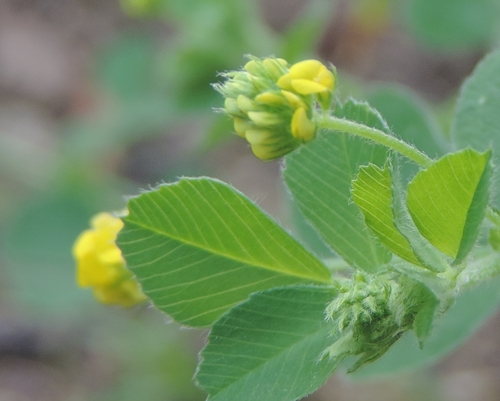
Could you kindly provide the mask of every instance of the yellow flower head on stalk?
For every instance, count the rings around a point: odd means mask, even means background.
[[[214,86],[225,98],[223,111],[234,119],[234,131],[249,142],[255,155],[264,160],[271,160],[282,156],[292,151],[302,144],[313,139],[316,132],[316,101],[324,111],[331,105],[335,83],[335,74],[318,61],[310,60],[298,63],[290,67],[284,59],[270,58],[261,59],[249,56],[250,60],[240,71],[232,71],[222,74],[226,81]]]
[[[331,105],[332,97],[336,81],[336,70],[332,67],[333,73],[327,67],[317,60],[306,60],[297,63],[290,67],[289,72],[278,79],[278,86],[283,89],[297,93],[301,95],[316,95],[318,101],[324,110],[328,109]]]
[[[100,301],[107,304],[117,304],[127,307],[146,301],[146,297],[141,291],[131,272],[127,269],[120,250],[115,242],[118,233],[123,226],[121,219],[109,213],[99,213],[91,219],[91,228],[82,232],[75,242],[73,249],[73,255],[77,264],[77,282],[80,287],[92,287],[94,291],[94,296]]]

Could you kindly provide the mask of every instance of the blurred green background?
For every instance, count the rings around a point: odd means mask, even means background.
[[[129,310],[102,306],[94,301],[90,292],[76,287],[71,248],[78,233],[87,227],[89,218],[98,211],[122,209],[127,195],[135,195],[143,188],[181,176],[208,175],[232,183],[288,227],[292,224],[279,175],[280,162],[264,163],[253,157],[245,142],[232,135],[230,121],[212,110],[223,102],[209,85],[218,80],[217,73],[243,66],[245,53],[261,56],[275,55],[293,62],[310,56],[334,63],[340,71],[339,96],[370,100],[394,125],[415,129],[417,141],[421,114],[395,112],[395,106],[403,104],[425,109],[431,126],[446,134],[459,85],[477,63],[500,39],[500,2],[496,0],[201,0],[0,0],[0,401],[114,400],[183,401],[205,399],[191,381],[206,333],[181,328],[155,310],[146,307]],[[500,400],[500,316],[495,317],[463,346],[435,366],[377,380],[352,382],[338,373],[309,400]]]

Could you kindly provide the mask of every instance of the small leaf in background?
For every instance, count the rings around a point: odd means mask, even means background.
[[[405,19],[409,29],[415,36],[417,40],[431,47],[448,51],[458,51],[487,46],[493,41],[493,36],[496,32],[498,12],[498,2],[489,0],[406,0],[404,5]]]
[[[78,160],[90,164],[95,164],[95,160],[101,158],[105,159],[118,150],[139,141],[164,134],[166,129],[175,117],[179,117],[168,98],[158,94],[151,93],[147,96],[130,99],[120,104],[119,108],[106,110],[103,114],[95,117],[91,120],[80,120],[70,121],[65,128],[65,134],[62,145],[63,149],[63,155],[71,164]]]
[[[53,190],[51,194],[39,194],[40,199],[34,199],[21,205],[19,209],[13,212],[3,237],[1,252],[5,260],[6,278],[11,286],[3,290],[7,296],[12,290],[12,299],[31,310],[38,317],[46,319],[78,319],[79,313],[92,307],[94,302],[89,292],[78,289],[75,276],[75,263],[71,256],[71,248],[75,239],[82,230],[88,226],[88,220],[94,211],[98,196],[95,192],[96,188],[88,187],[86,192],[73,189],[73,193]]]
[[[390,171],[388,167],[380,168],[372,164],[361,167],[357,176],[352,185],[352,195],[355,203],[363,213],[367,225],[377,236],[385,246],[397,255],[406,260],[420,266],[420,262],[416,257],[409,242],[394,225],[392,186],[392,181]]]
[[[336,362],[327,358],[321,358],[322,353],[334,340],[331,335],[334,323],[325,321],[324,309],[336,294],[331,288],[308,287],[303,286],[272,290],[254,294],[245,302],[233,308],[215,323],[209,337],[209,342],[201,354],[202,362],[197,373],[196,378],[201,388],[208,392],[210,401],[233,401],[243,399],[265,401],[294,401],[312,392],[321,386],[336,368]]]
[[[327,245],[351,265],[369,272],[376,272],[380,266],[390,260],[391,255],[368,229],[358,208],[351,200],[351,182],[355,177],[360,166],[370,163],[383,166],[387,153],[387,149],[346,133],[323,130],[318,133],[316,138],[287,156],[285,160],[284,178],[294,200],[305,217],[318,232]],[[351,100],[342,105],[338,105],[335,111],[336,117],[342,117],[362,123],[372,127],[389,131],[379,114],[364,103],[358,103]]]
[[[224,114],[219,114],[214,118],[200,146],[201,150],[209,150],[215,148],[225,142],[231,139],[237,137],[234,134],[234,129],[233,120]]]
[[[331,282],[330,273],[327,268],[245,196],[220,181],[202,178],[198,179],[184,179],[175,184],[165,185],[130,200],[128,204],[129,215],[124,218],[125,226],[119,235],[118,242],[128,266],[135,274],[142,285],[144,293],[149,296],[155,305],[181,323],[193,326],[207,326],[234,305],[244,300],[253,292],[280,286],[305,283],[327,284]]]
[[[326,28],[326,24],[330,21],[334,15],[335,3],[329,0],[313,0],[305,3],[304,9],[301,13],[286,30],[281,37],[281,50],[277,54],[281,57],[292,62],[298,61],[305,56],[309,56],[314,47],[320,39],[323,32]]]
[[[460,152],[444,156],[427,169],[420,171],[409,185],[407,202],[409,211],[417,227],[423,236],[439,250],[455,259],[455,263],[459,263],[468,253],[474,244],[484,217],[489,195],[491,169],[490,160],[491,152],[479,153],[470,148]]]
[[[493,149],[493,155],[494,165],[500,165],[500,120],[498,116],[500,108],[500,51],[496,51],[488,56],[477,66],[472,75],[463,85],[455,110],[451,133],[453,139],[459,148],[470,146],[478,150]],[[493,186],[495,192],[494,200],[497,207],[500,207],[500,185]]]
[[[364,366],[350,376],[357,379],[372,378],[378,376],[400,373],[406,370],[415,369],[432,363],[468,339],[472,333],[492,315],[500,303],[500,293],[498,289],[500,285],[500,278],[497,277],[491,281],[471,290],[465,292],[458,297],[454,305],[444,314],[436,320],[433,329],[421,350],[415,337],[411,332],[405,335],[389,349],[387,353],[373,363]]]
[[[154,79],[155,53],[155,47],[152,38],[145,35],[136,35],[130,33],[122,35],[101,52],[96,64],[96,74],[105,87],[109,88],[116,94],[123,99],[128,99],[143,95],[153,90],[158,86]]]

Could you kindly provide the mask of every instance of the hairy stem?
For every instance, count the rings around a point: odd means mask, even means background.
[[[344,119],[331,116],[323,116],[318,122],[319,127],[348,133],[372,140],[372,141],[390,148],[412,160],[422,167],[426,168],[433,164],[433,160],[425,154],[414,147],[401,140],[382,131],[368,126]]]

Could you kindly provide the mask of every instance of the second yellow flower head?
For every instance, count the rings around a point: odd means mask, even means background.
[[[73,248],[73,255],[77,263],[77,280],[79,287],[93,287],[95,297],[101,302],[108,304],[117,304],[127,307],[146,301],[146,297],[141,291],[131,272],[127,269],[120,250],[115,242],[118,233],[123,226],[121,219],[109,213],[101,213],[91,218],[91,228],[83,232],[76,241]]]

